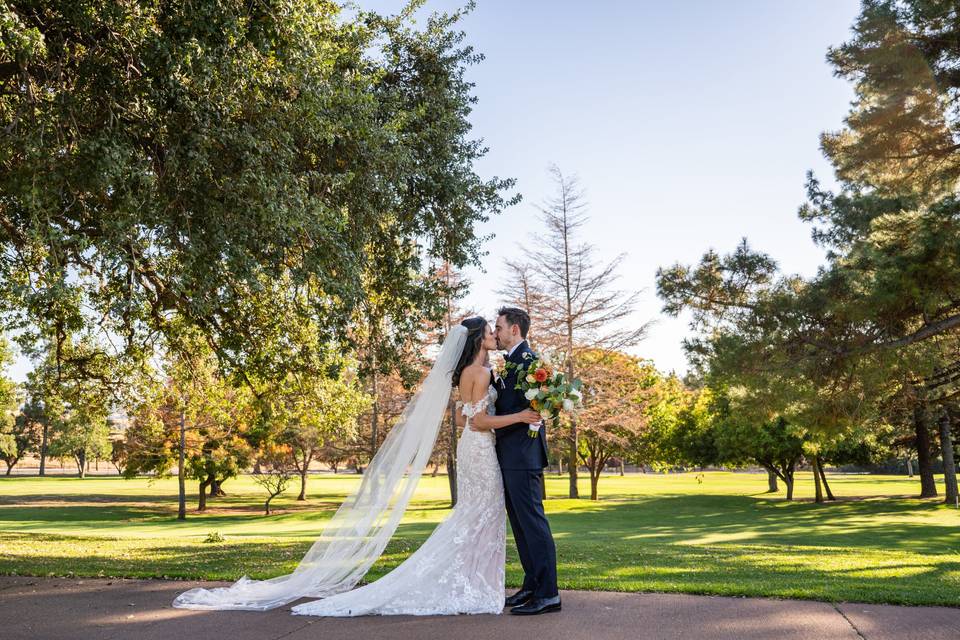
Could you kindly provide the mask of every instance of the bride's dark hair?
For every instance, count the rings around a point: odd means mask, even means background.
[[[453,372],[452,381],[452,386],[458,386],[462,372],[465,368],[471,364],[480,350],[484,336],[484,330],[487,325],[486,320],[481,316],[467,318],[460,323],[468,329],[464,348],[459,360]]]

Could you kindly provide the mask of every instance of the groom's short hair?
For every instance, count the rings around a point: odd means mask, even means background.
[[[514,307],[501,307],[498,312],[498,316],[504,316],[509,324],[519,326],[521,337],[526,339],[531,323],[529,314],[522,309]]]

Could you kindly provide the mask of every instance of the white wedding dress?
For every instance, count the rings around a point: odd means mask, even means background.
[[[372,583],[322,599],[303,603],[292,608],[293,614],[320,616],[403,615],[500,614],[504,608],[506,523],[502,478],[494,447],[495,437],[492,431],[473,432],[469,427],[471,417],[483,411],[493,415],[497,393],[492,384],[479,402],[463,404],[463,413],[468,419],[457,445],[458,473],[457,480],[458,502],[452,511],[416,551],[392,571]]]

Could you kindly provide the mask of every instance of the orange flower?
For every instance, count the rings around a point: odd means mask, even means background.
[[[547,370],[543,368],[539,368],[534,372],[534,377],[537,382],[543,382],[547,380],[548,374]]]
[[[539,409],[539,402],[535,399],[530,401],[530,408],[536,411]]]

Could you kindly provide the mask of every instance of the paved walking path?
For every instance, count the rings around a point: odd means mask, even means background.
[[[960,638],[960,608],[821,603],[806,601],[645,593],[562,592],[563,611],[530,617],[494,615],[430,617],[387,616],[339,619],[293,616],[286,607],[267,612],[213,612],[173,609],[170,604],[176,594],[190,587],[226,584],[178,581],[12,577],[0,576],[0,636],[5,640],[195,640],[302,640],[324,638],[360,638],[364,640],[486,640],[504,637],[599,640],[615,639],[846,640],[935,640]]]

